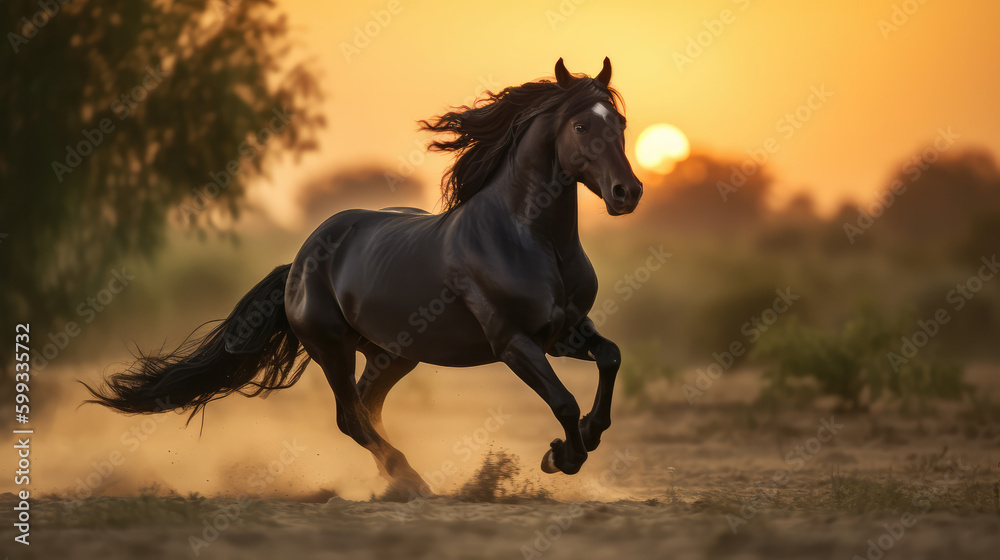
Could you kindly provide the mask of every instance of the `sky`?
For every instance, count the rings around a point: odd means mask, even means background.
[[[278,0],[279,7],[288,13],[300,56],[312,60],[327,94],[324,104],[329,126],[320,133],[320,151],[277,167],[270,182],[253,191],[279,222],[291,223],[297,215],[289,193],[311,177],[338,168],[377,163],[408,174],[400,159],[415,161],[413,176],[429,185],[425,207],[433,208],[447,156],[422,152],[430,136],[417,131],[416,121],[468,102],[483,92],[552,75],[555,61],[562,56],[571,71],[597,74],[604,56],[610,56],[614,69],[612,84],[624,95],[629,123],[627,139],[633,165],[632,142],[646,126],[662,122],[678,126],[690,139],[693,149],[742,162],[773,137],[766,164],[776,178],[774,199],[778,203],[800,190],[809,190],[821,211],[832,212],[843,200],[867,201],[913,156],[949,128],[959,139],[949,150],[980,146],[1000,154],[1000,110],[996,105],[999,74],[993,61],[1000,52],[1000,3],[968,0],[889,0],[805,2],[786,0],[641,1],[571,0],[512,0],[502,3],[408,0],[364,0],[348,3],[311,0]]]

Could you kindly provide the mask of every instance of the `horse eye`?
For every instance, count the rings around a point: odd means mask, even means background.
[[[585,125],[581,124],[576,124],[574,128],[576,132],[582,134],[587,132],[587,128]]]

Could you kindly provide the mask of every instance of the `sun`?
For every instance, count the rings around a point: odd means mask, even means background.
[[[683,131],[672,125],[662,123],[649,126],[640,134],[636,142],[635,153],[639,165],[647,170],[662,174],[666,174],[672,171],[677,163],[687,158],[690,154],[690,144]]]

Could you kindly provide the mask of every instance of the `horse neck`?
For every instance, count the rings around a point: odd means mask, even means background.
[[[552,126],[551,118],[539,117],[526,130],[512,157],[512,166],[508,167],[497,187],[502,194],[500,198],[511,216],[537,234],[551,239],[558,250],[579,244],[578,229],[578,210],[576,182],[563,173],[557,161],[554,139],[551,134]]]

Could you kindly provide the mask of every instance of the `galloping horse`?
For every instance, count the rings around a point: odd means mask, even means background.
[[[413,208],[343,211],[329,218],[310,235],[291,264],[276,268],[243,297],[231,314],[204,337],[191,339],[166,356],[140,356],[127,370],[109,376],[91,401],[128,413],[154,413],[172,409],[191,410],[192,417],[212,400],[237,392],[252,396],[293,385],[311,358],[320,365],[336,396],[338,428],[372,453],[396,490],[428,492],[428,487],[400,452],[387,442],[380,415],[387,392],[420,362],[461,368],[502,361],[548,404],[564,431],[564,438],[552,441],[540,464],[546,473],[576,474],[609,425],[612,392],[620,361],[619,347],[599,334],[587,315],[597,296],[598,280],[578,236],[577,182],[602,198],[610,215],[630,214],[638,204],[643,190],[624,153],[625,119],[619,110],[621,96],[610,87],[611,65],[607,57],[597,78],[570,74],[560,58],[555,67],[555,81],[540,80],[509,87],[474,104],[420,123],[424,129],[448,136],[431,144],[431,149],[458,154],[442,185],[446,211],[435,215]],[[593,407],[585,416],[546,358],[546,354],[597,362],[599,382]],[[356,352],[366,357],[364,373],[355,381]]]

